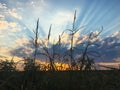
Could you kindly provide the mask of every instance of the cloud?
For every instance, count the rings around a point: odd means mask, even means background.
[[[6,4],[4,4],[0,3],[0,9],[7,9]]]
[[[0,14],[0,20],[2,20],[6,17],[4,15]]]
[[[95,62],[103,62],[101,61],[107,62],[112,62],[110,61],[115,62],[116,62],[115,59],[117,59],[118,61],[120,54],[120,41],[119,34],[115,32],[113,35],[115,36],[110,35],[112,36],[110,36],[105,38],[103,38],[99,36],[98,39],[93,40],[92,43],[96,43],[94,44],[96,45],[89,47],[88,51],[95,51],[99,53],[101,57],[93,57],[95,58]],[[80,44],[82,43],[86,43],[86,41],[88,37],[87,35],[80,35],[78,38],[77,43],[79,44],[76,44],[75,48],[78,48],[76,49],[80,52],[79,53],[83,51],[84,49],[84,44]]]
[[[25,23],[27,27],[32,28],[34,27],[33,22],[35,22],[35,19],[39,17],[40,19],[40,23],[44,31],[47,33],[47,31],[49,28],[48,26],[51,24],[53,24],[52,29],[52,35],[53,33],[52,37],[55,38],[57,38],[58,34],[60,34],[62,30],[63,31],[69,24],[72,28],[72,24],[71,26],[73,19],[74,13],[73,9],[72,11],[70,10],[64,10],[54,9],[53,11],[53,5],[48,2],[49,1],[43,0],[28,0],[26,1],[20,0],[18,1],[11,1],[6,3],[8,4],[1,4],[2,10],[3,13],[4,11],[4,16],[6,17],[10,16],[15,18],[22,19],[24,23]],[[7,5],[9,5],[10,3],[9,9]],[[78,9],[78,11],[77,14],[79,11]]]
[[[119,68],[118,67],[120,63],[120,51],[119,53],[120,49],[120,44],[119,40],[118,35],[119,34],[115,35],[116,33],[114,34],[115,36],[114,37],[112,36],[104,38],[101,38],[101,37],[93,41],[95,42],[92,43],[96,43],[98,45],[97,47],[95,46],[90,47],[88,50],[92,50],[100,53],[101,57],[94,57],[94,61],[95,61],[97,66],[98,64],[111,67]],[[15,42],[21,43],[18,45],[22,45],[10,51],[10,54],[13,56],[14,55],[18,57],[33,57],[34,53],[34,48],[31,41],[29,41],[25,38],[23,38],[18,40]],[[62,47],[61,45],[60,50],[58,44],[54,44],[55,46],[55,50],[57,53],[58,51],[61,56],[62,56],[69,50],[70,38],[68,34],[66,33],[63,34],[62,43]],[[77,58],[79,54],[79,58],[81,56],[80,54],[82,53],[82,49],[84,49],[84,45],[80,43],[87,42],[86,41],[88,37],[88,35],[76,35],[77,39],[76,39],[79,43],[78,43],[73,47],[76,48],[74,52],[78,51],[76,52],[78,53],[74,53],[74,58],[76,58]],[[39,55],[38,53],[37,57],[39,61],[40,58],[41,61],[45,61],[46,59],[43,55]],[[52,54],[52,49],[53,51],[52,45],[53,45],[51,41],[50,43],[49,52],[51,56]],[[38,52],[43,52],[43,49],[41,48],[39,48]],[[44,42],[46,42],[46,39],[43,39]],[[101,67],[100,67],[100,69],[106,69]],[[56,61],[60,59],[56,58]],[[110,43],[113,42],[115,43]],[[74,59],[76,60],[78,59]],[[67,44],[69,45],[66,45]]]
[[[32,0],[29,2],[27,3],[30,3],[30,6],[31,4],[34,8],[38,3],[41,4],[42,6],[46,6],[48,4],[44,1],[46,0]]]
[[[99,45],[100,43],[100,48],[99,46],[98,51],[100,51],[103,57],[104,61],[114,61],[114,58],[118,58],[120,54],[119,50],[120,52],[120,41],[119,43],[120,39],[118,36],[119,36],[118,32],[116,35],[116,31],[113,35],[102,39],[102,41],[100,41]]]
[[[1,20],[0,21],[0,29],[3,30],[8,29],[8,25],[9,26],[7,21]]]
[[[113,33],[112,37],[119,37],[120,35],[120,31],[117,31]]]
[[[5,60],[6,56],[0,55],[0,59],[3,59],[4,58]]]
[[[2,46],[0,48],[0,59],[4,59],[9,57],[10,55],[10,53],[9,53],[12,49],[10,47]]]
[[[29,40],[25,37],[15,40],[15,43],[19,46],[21,46],[27,43],[29,43]]]
[[[97,63],[97,64],[105,66],[114,68],[118,68],[119,70],[120,66],[120,62],[101,62]],[[104,69],[109,69],[104,67],[99,67],[99,69],[103,70]]]
[[[113,60],[117,61],[115,62],[120,62],[120,57],[115,58]]]
[[[64,11],[56,11],[55,15],[54,13],[53,16],[51,19],[51,25],[52,23],[54,25],[53,30],[55,31],[51,32],[54,34],[59,32],[60,35],[60,32],[66,29],[72,29],[72,27],[73,19],[74,15],[72,11],[66,11],[68,10]]]
[[[5,20],[0,20],[0,30],[9,30],[13,32],[20,31],[21,29],[20,25],[18,23],[14,22],[9,22]]]
[[[110,61],[115,62],[119,60],[120,51],[119,53],[120,49],[120,41],[119,43],[120,39],[119,40],[118,36],[115,35],[115,37],[111,36],[110,37],[102,38],[100,37],[92,42],[93,43],[94,43],[98,46],[93,46],[89,47],[89,49],[87,50],[92,51],[90,50],[100,53],[101,57],[102,58],[98,57],[93,57],[95,58],[95,62],[112,62]],[[17,48],[11,51],[13,53],[11,54],[16,54],[16,52],[18,52],[17,56],[20,56],[18,57],[28,55],[30,54],[31,56],[34,52],[33,53],[34,48],[32,42],[27,40],[28,39],[24,37],[24,38],[16,40],[16,44],[17,42],[20,47]],[[84,51],[84,44],[80,44],[82,43],[86,43],[88,36],[89,35],[76,35],[77,39],[75,39],[75,43],[76,42],[78,43],[74,45],[74,48],[77,48],[75,51],[76,52],[77,49],[77,52],[79,52],[79,55],[82,51],[82,48]],[[60,47],[63,48],[61,52],[62,54],[65,49],[67,51],[69,49],[70,41],[70,36],[66,33],[64,33],[61,40],[63,46]],[[49,49],[51,53],[52,50],[52,46],[53,42],[51,40],[50,45]],[[43,39],[44,42],[47,43],[46,40],[47,39]],[[78,53],[76,53],[75,56],[75,57],[78,56]],[[40,51],[42,51],[42,48],[40,48]],[[57,41],[54,43],[55,44]],[[65,45],[67,46],[64,46]],[[56,49],[57,51],[57,48]]]
[[[1,4],[0,2],[0,31],[5,30],[9,30],[13,32],[20,31],[21,30],[21,26],[15,21],[10,21],[11,18],[20,19],[22,19],[22,17],[18,14],[16,9],[13,8],[13,9],[8,8],[6,4]]]
[[[55,24],[56,25],[63,25],[68,23],[72,23],[72,19],[70,18],[73,18],[73,13],[71,12],[65,12],[59,11],[53,16],[53,20],[52,18],[51,23]]]
[[[26,57],[31,57],[31,55],[33,51],[32,49],[28,47],[28,48],[24,46],[25,47],[19,47],[10,51],[9,53],[11,54],[9,55],[16,56],[21,58]]]
[[[8,13],[15,18],[20,19],[22,19],[22,17],[18,14],[16,9],[11,9],[13,10],[8,10]]]
[[[24,4],[23,2],[19,2],[23,4],[20,7],[21,7],[23,11],[21,13],[23,16],[24,24],[25,22],[28,27],[33,28],[33,21],[34,23],[36,18],[36,21],[38,17],[40,21],[40,25],[45,32],[46,33],[48,33],[49,25],[52,24],[52,38],[57,38],[58,35],[61,34],[62,31],[66,29],[67,26],[68,28],[68,24],[71,28],[72,26],[72,24],[74,15],[74,11],[72,10],[64,10],[54,9],[53,11],[53,8],[50,3],[46,2],[48,1],[42,0],[36,1],[33,0],[29,2],[25,1]],[[23,7],[26,6],[28,7]],[[45,2],[45,6],[44,4]],[[25,13],[27,14],[24,14]]]
[[[29,57],[33,58],[31,57],[33,57],[34,47],[32,42],[27,40],[26,38],[22,38],[22,39],[16,40],[16,43],[20,44],[16,46],[17,47],[9,51],[10,55],[12,56],[16,56],[20,58]],[[23,43],[22,41],[23,40]],[[21,42],[18,42],[19,41]]]
[[[70,37],[69,34],[65,33],[64,33],[61,38],[61,43],[65,44],[69,44],[71,40],[70,41]]]
[[[23,17],[18,14],[16,9],[14,8],[12,9],[8,8],[6,4],[4,4],[0,3],[0,10],[2,13],[1,14],[5,16],[9,16],[13,17],[17,19],[23,19],[21,18]]]
[[[16,40],[16,43],[20,44],[15,48],[9,51],[10,55],[20,57],[29,57],[33,58],[34,56],[34,52],[35,48],[32,41],[27,40],[26,38],[21,38],[23,39]],[[65,44],[65,47],[63,44],[60,50],[59,49],[57,42],[55,45],[54,43],[56,52],[58,52],[59,50],[60,54],[63,54],[66,50],[67,52],[67,48]],[[53,44],[52,42],[49,42],[49,46],[48,49],[51,56],[53,52]],[[42,52],[40,53],[47,53],[42,49],[44,48],[40,45],[39,44],[39,48],[37,52],[38,53]],[[43,60],[44,61],[46,59],[43,55],[39,54],[37,56],[38,60]],[[45,43],[47,43],[46,39],[41,40]]]
[[[25,37],[24,37],[20,39],[18,39],[15,41],[17,45],[16,46],[16,47],[9,51],[9,54],[12,56],[16,56],[20,58],[27,57],[31,57],[32,59],[34,50],[33,42],[29,40]]]

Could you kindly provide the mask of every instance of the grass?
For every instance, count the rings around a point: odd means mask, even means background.
[[[7,81],[2,84],[1,82],[0,86],[0,90],[119,90],[120,88],[120,71],[116,71],[111,70],[107,71],[56,71],[38,72],[33,72],[35,73],[28,71],[30,72],[13,72],[9,73],[5,72],[0,72],[0,80],[3,81]],[[34,73],[35,78],[33,79],[31,78]]]

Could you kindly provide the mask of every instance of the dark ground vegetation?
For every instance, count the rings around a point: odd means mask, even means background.
[[[48,72],[40,71],[33,71],[15,72],[0,72],[0,90],[120,90],[120,71],[110,70],[104,70],[102,71],[98,70],[94,71],[94,70],[92,71],[46,71]]]

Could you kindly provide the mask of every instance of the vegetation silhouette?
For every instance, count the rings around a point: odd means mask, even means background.
[[[5,59],[7,60],[0,60],[0,71],[9,72],[18,70],[16,68],[16,64],[13,59],[14,57],[10,60]]]
[[[115,69],[108,67],[107,68],[113,69],[111,70],[107,70],[101,71],[96,69],[94,61],[95,57],[100,57],[99,51],[95,51],[88,49],[92,46],[97,46],[94,42],[102,32],[103,30],[103,26],[101,31],[96,33],[95,32],[91,32],[88,36],[85,42],[79,44],[84,46],[83,50],[81,55],[80,53],[80,57],[74,57],[74,53],[75,49],[74,44],[74,35],[85,26],[76,28],[76,11],[75,11],[72,25],[72,29],[68,29],[64,30],[62,34],[59,37],[56,43],[53,41],[52,45],[50,40],[51,36],[52,25],[50,25],[47,38],[46,41],[39,39],[39,18],[37,21],[36,28],[37,29],[33,30],[34,36],[31,37],[32,41],[33,48],[33,57],[28,57],[26,56],[23,60],[16,62],[15,63],[12,57],[12,60],[1,60],[0,63],[0,90],[97,90],[119,90],[120,88],[120,80],[119,75],[120,77],[120,71],[117,69],[113,70]],[[71,37],[70,40],[70,45],[68,45],[68,47],[62,43],[62,39],[63,34],[67,31],[71,32],[70,33],[69,36]],[[41,55],[45,57],[49,62],[49,63],[45,65],[37,62],[38,57],[36,56]],[[17,64],[21,63],[19,62],[23,62],[23,71],[20,71],[16,69]],[[63,65],[66,61],[68,65],[69,66],[67,70],[63,71]],[[61,55],[61,53],[62,47],[66,47],[69,49],[65,49]],[[60,66],[56,66],[56,62],[60,62]],[[80,52],[79,50],[76,52]]]

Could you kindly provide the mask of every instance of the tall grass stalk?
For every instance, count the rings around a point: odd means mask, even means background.
[[[73,57],[74,50],[73,49],[74,45],[73,47],[74,37],[74,35],[84,27],[85,26],[75,28],[77,27],[75,27],[76,25],[76,9],[75,11],[72,25],[72,29],[68,29],[64,30],[63,34],[66,30],[67,31],[71,32],[70,36],[71,36],[70,51],[70,56],[69,54],[70,58],[70,62],[71,66],[70,64],[71,67],[69,68],[73,69],[74,69],[74,68],[76,65],[76,63]]]

